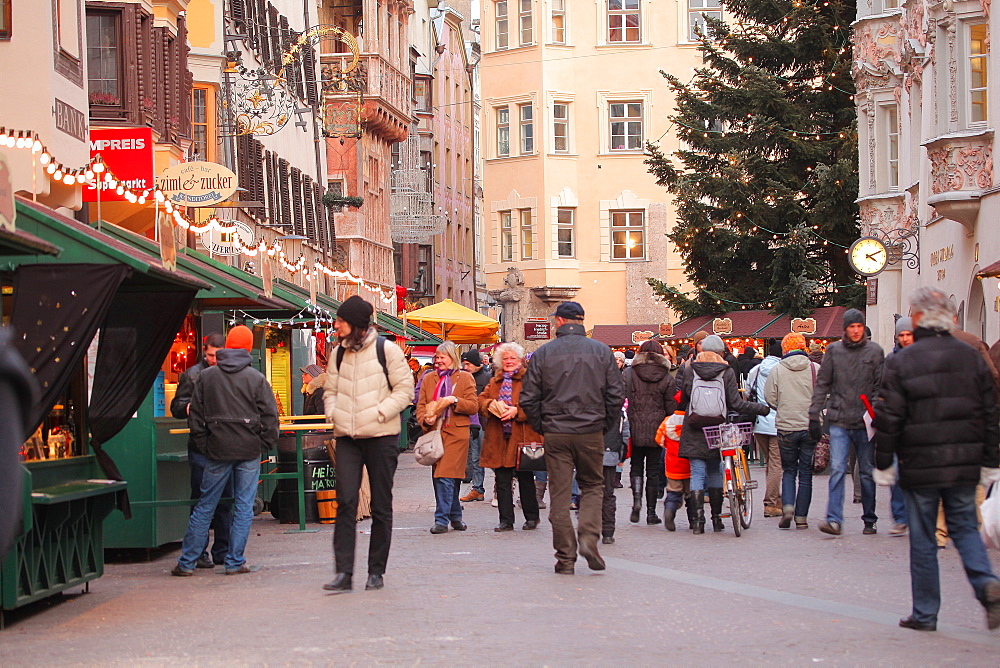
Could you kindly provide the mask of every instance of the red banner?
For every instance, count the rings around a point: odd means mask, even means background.
[[[92,158],[99,154],[111,172],[127,187],[135,191],[152,190],[154,183],[152,128],[146,127],[129,127],[127,128],[91,128],[90,133],[90,154]],[[101,201],[126,201],[124,197],[109,187],[108,182],[102,181]],[[89,184],[83,188],[83,202],[97,202],[97,189]]]

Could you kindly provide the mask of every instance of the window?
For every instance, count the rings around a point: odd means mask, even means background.
[[[633,260],[644,259],[644,211],[611,211],[612,260]]]
[[[569,152],[569,105],[565,103],[555,103],[553,106],[553,151],[564,153]]]
[[[214,90],[207,86],[192,87],[192,107],[191,111],[192,127],[192,141],[191,152],[196,160],[214,161],[214,125],[212,115],[210,110],[214,109]]]
[[[531,211],[530,209],[523,209],[519,211],[520,221],[521,247],[521,260],[528,260],[534,258],[535,237]]]
[[[508,37],[509,33],[508,14],[508,4],[507,0],[498,0],[495,4],[495,38],[497,50],[507,49],[509,42]]]
[[[58,41],[60,49],[74,59],[80,59],[79,44],[80,37],[79,16],[79,5],[77,0],[57,0],[57,8],[56,17],[57,21]],[[0,0],[0,22],[3,22],[4,7],[9,7],[11,3],[4,0]]]
[[[87,12],[87,47],[89,100],[91,105],[120,107],[122,103],[119,22],[120,14],[112,12]]]
[[[521,155],[526,155],[534,152],[533,113],[533,109],[531,104],[519,105]]]
[[[551,42],[554,44],[566,44],[565,33],[565,0],[551,0]]]
[[[526,46],[533,44],[532,25],[532,4],[533,0],[519,0],[519,40],[520,46]]]
[[[510,130],[509,107],[501,107],[496,110],[497,157],[506,157],[510,155]]]
[[[987,98],[987,85],[988,77],[987,72],[989,48],[989,39],[986,23],[980,23],[969,26],[968,71],[969,93],[969,123],[985,123],[988,117]]]
[[[427,78],[414,78],[414,91],[415,109],[419,111],[431,111],[431,87]]]
[[[608,14],[608,42],[640,42],[640,0],[607,0]]]
[[[559,208],[557,211],[557,253],[559,258],[571,258],[575,257],[575,209],[571,208]]]
[[[499,211],[500,219],[501,261],[508,262],[513,260],[513,242],[512,215],[512,211]]]
[[[884,104],[879,106],[879,120],[880,125],[882,150],[880,170],[882,174],[881,190],[896,191],[899,187],[899,140],[900,142],[898,107],[894,104]]]
[[[688,18],[689,30],[688,41],[697,41],[704,35],[708,34],[705,18],[709,17],[721,20],[722,16],[720,0],[688,0]]]
[[[11,10],[12,0],[0,0],[0,39],[9,39],[11,36]]]
[[[623,151],[640,150],[642,142],[642,102],[614,102],[609,105],[610,131],[610,150],[615,151]]]

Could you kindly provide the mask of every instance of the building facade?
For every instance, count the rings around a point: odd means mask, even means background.
[[[695,43],[697,26],[703,22],[706,4],[693,0],[671,12],[647,0],[601,0],[596,6],[565,0],[489,0],[482,2],[481,21],[483,56],[481,64],[484,198],[485,270],[490,295],[500,304],[504,339],[523,340],[525,319],[551,314],[553,303],[570,298],[583,303],[589,324],[669,322],[672,314],[653,294],[645,279],[655,277],[677,287],[685,283],[680,256],[665,237],[675,216],[668,195],[647,171],[643,153],[645,141],[659,142],[667,154],[678,148],[667,118],[673,107],[672,95],[658,69],[680,74],[701,63]]]
[[[1000,201],[994,181],[992,155],[997,94],[992,82],[996,65],[988,53],[993,21],[987,2],[965,0],[956,2],[879,0],[860,4],[855,28],[854,75],[857,88],[862,235],[883,238],[890,248],[888,268],[869,280],[869,322],[877,341],[891,346],[895,318],[908,313],[908,295],[919,286],[932,285],[951,295],[959,309],[959,326],[991,343],[1000,338],[1000,288],[989,266],[1000,260]]]

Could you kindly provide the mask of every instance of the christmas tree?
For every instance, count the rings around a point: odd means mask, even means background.
[[[825,304],[856,304],[864,295],[844,251],[859,234],[856,117],[851,71],[851,22],[856,14],[854,1],[723,1],[725,21],[707,18],[707,33],[701,43],[704,63],[689,83],[661,71],[676,95],[676,109],[671,118],[683,149],[668,156],[656,145],[648,143],[650,170],[675,198],[679,218],[670,236],[685,261],[687,275],[698,291],[690,296],[656,279],[648,279],[655,291],[684,316],[746,308],[771,308],[798,318]]]

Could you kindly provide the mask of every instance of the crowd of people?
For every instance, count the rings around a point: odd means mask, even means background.
[[[675,349],[651,339],[629,359],[586,335],[582,305],[563,301],[553,314],[556,337],[529,356],[518,343],[503,343],[494,350],[492,363],[481,351],[460,352],[452,341],[437,346],[430,369],[420,368],[399,345],[376,335],[371,304],[356,296],[343,301],[334,324],[339,340],[327,366],[302,368],[307,404],[334,424],[338,510],[333,540],[336,577],[323,588],[336,593],[352,591],[358,496],[364,467],[370,479],[372,520],[366,589],[383,588],[392,535],[392,496],[402,412],[413,404],[415,427],[424,433],[438,432],[442,452],[431,468],[435,508],[430,534],[467,530],[462,504],[486,500],[484,470],[493,470],[499,533],[513,531],[519,506],[525,532],[536,529],[547,506],[557,574],[572,575],[579,555],[593,571],[606,569],[598,545],[615,543],[616,495],[626,462],[632,503],[629,522],[659,525],[676,532],[678,511],[685,506],[691,532],[705,533],[707,499],[713,533],[723,531],[723,462],[702,431],[728,421],[753,422],[753,440],[746,448],[766,465],[762,512],[782,529],[807,529],[817,444],[829,442],[829,499],[819,531],[835,537],[844,534],[845,479],[856,461],[864,535],[877,534],[876,485],[889,486],[893,521],[891,535],[910,536],[913,612],[899,624],[915,630],[935,630],[940,599],[936,553],[944,534],[955,543],[991,629],[1000,627],[1000,582],[993,574],[977,529],[975,488],[1000,480],[1000,416],[996,402],[1000,376],[984,342],[957,329],[954,304],[937,290],[924,288],[913,294],[910,317],[897,321],[896,344],[888,357],[872,339],[860,310],[845,312],[843,338],[822,351],[795,332],[767,343],[762,358],[750,347],[736,357],[720,337],[699,331],[690,347]],[[227,336],[207,339],[204,364],[186,373],[171,410],[191,423],[193,512],[174,575],[192,575],[195,568],[224,564],[227,575],[249,572],[244,556],[259,454],[277,439],[277,414],[267,381],[249,366],[250,331],[237,326]],[[546,474],[519,465],[526,445],[544,447]],[[217,504],[224,492],[236,500],[228,516]],[[216,527],[216,543],[208,550],[209,526]]]

